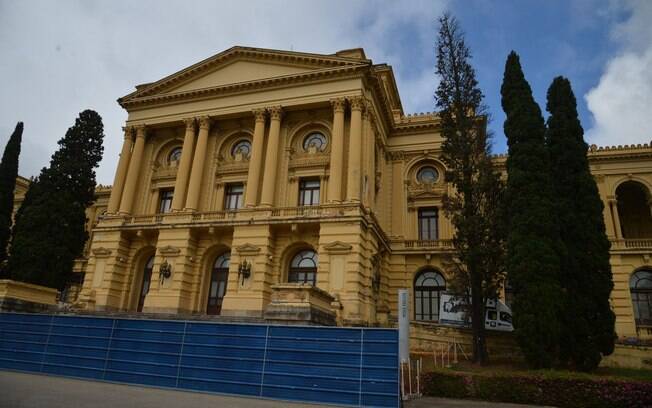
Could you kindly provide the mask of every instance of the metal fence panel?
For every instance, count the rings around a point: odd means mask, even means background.
[[[125,383],[278,399],[360,406],[399,407],[398,332],[392,329],[344,328],[309,326],[284,326],[216,323],[208,322],[132,319],[38,314],[0,313],[0,369],[6,369]]]

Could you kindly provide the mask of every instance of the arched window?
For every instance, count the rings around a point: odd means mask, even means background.
[[[418,274],[415,280],[414,288],[415,306],[415,320],[428,321],[439,321],[440,296],[446,289],[446,285],[444,277],[436,271],[432,270],[426,270]]]
[[[143,276],[142,283],[140,288],[139,297],[139,301],[137,309],[138,312],[142,312],[144,304],[145,299],[149,291],[154,261],[154,256],[152,255],[148,260],[145,265],[143,272]]]
[[[640,270],[632,275],[630,282],[630,289],[634,311],[635,320],[637,325],[648,326],[652,326],[652,270]]]
[[[303,144],[304,150],[309,151],[312,146],[318,151],[324,151],[328,143],[327,138],[323,134],[318,132],[314,132],[305,137]]]
[[[206,313],[209,315],[220,315],[222,303],[225,295],[227,286],[230,261],[230,251],[219,256],[214,263],[211,273],[211,277],[209,285],[207,305]]]
[[[422,183],[427,184],[432,184],[438,181],[439,175],[438,171],[432,166],[423,166],[417,173],[417,180]]]
[[[316,282],[316,277],[318,262],[318,256],[316,252],[312,250],[304,250],[297,253],[291,260],[288,276],[288,282],[301,283],[309,283],[315,286]]]
[[[249,158],[251,153],[251,144],[249,140],[243,139],[234,144],[231,151],[232,156],[235,157],[239,154],[240,154],[245,158]]]
[[[174,147],[176,148],[172,149],[168,156],[168,163],[179,162],[181,158],[182,151],[182,147]]]

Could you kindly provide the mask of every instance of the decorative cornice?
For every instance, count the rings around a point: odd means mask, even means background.
[[[163,255],[170,256],[175,256],[179,254],[181,249],[171,246],[172,245],[168,245],[161,248],[159,248],[159,253]]]
[[[95,257],[100,258],[105,258],[109,256],[112,252],[112,251],[108,249],[103,247],[98,247],[100,248],[93,249],[92,252]]]
[[[261,247],[248,243],[244,244],[236,247],[236,251],[241,255],[252,255],[250,256],[256,255],[261,251]]]
[[[324,250],[330,253],[339,253],[337,254],[349,253],[352,249],[352,245],[345,243],[341,241],[335,241],[333,242],[328,244],[324,246]]]
[[[119,103],[133,98],[151,95],[162,90],[183,82],[192,77],[214,68],[226,62],[237,58],[245,60],[262,60],[287,64],[296,64],[313,67],[326,66],[330,68],[363,65],[369,65],[370,61],[361,59],[304,53],[247,47],[236,46],[208,58],[180,71],[153,83],[145,85],[128,95],[119,99]]]

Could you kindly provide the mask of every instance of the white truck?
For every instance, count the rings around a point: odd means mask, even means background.
[[[440,301],[439,323],[441,324],[462,327],[470,327],[471,319],[469,305],[464,297],[456,296],[448,294],[442,294]],[[510,332],[514,330],[512,323],[512,313],[510,308],[501,301],[496,299],[488,299],[485,310],[485,328],[488,330]]]

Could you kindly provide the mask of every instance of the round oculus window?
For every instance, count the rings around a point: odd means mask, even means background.
[[[304,139],[303,146],[304,150],[308,151],[313,147],[318,151],[324,151],[328,143],[327,139],[322,133],[316,132],[310,134]]]
[[[234,145],[231,152],[234,157],[239,154],[240,154],[244,157],[249,157],[251,152],[251,143],[247,140],[241,140],[234,144]]]
[[[422,183],[429,184],[435,183],[439,177],[439,173],[433,166],[427,166],[420,169],[417,174],[417,180]]]

